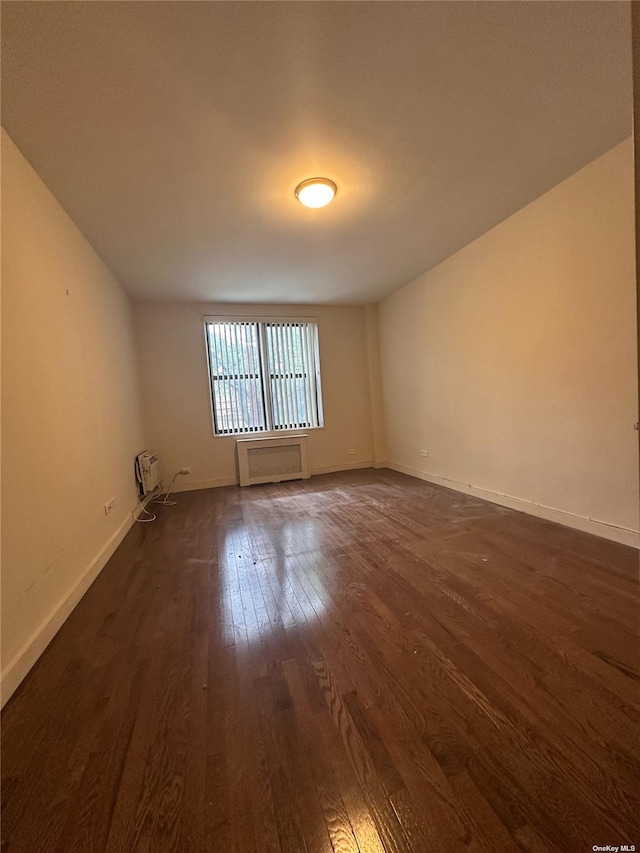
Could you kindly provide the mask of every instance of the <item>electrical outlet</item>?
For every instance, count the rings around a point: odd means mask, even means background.
[[[108,501],[104,504],[104,509],[105,515],[106,515],[110,514],[114,507],[116,502],[115,498]]]
[[[190,468],[192,467],[184,467],[179,470],[179,474],[184,475],[191,474],[192,469]]]
[[[420,451],[420,455],[423,457],[428,457],[428,450],[424,449]]]
[[[348,449],[348,454],[351,455],[355,455],[357,451],[356,450],[355,448],[352,448]]]

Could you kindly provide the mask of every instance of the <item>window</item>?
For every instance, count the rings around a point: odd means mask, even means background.
[[[236,320],[225,318],[209,318],[205,323],[214,427],[215,435],[226,435],[322,427],[322,416],[317,323],[309,320]]]

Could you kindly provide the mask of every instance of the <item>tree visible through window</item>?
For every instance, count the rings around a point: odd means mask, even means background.
[[[317,324],[307,320],[256,321],[213,318],[206,321],[206,331],[215,435],[254,433],[318,427],[322,425],[322,417]]]

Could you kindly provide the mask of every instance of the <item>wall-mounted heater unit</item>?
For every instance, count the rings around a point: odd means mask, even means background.
[[[135,465],[136,477],[139,485],[141,496],[143,497],[151,493],[159,486],[161,479],[161,469],[160,458],[155,452],[149,451],[145,451],[137,456]]]
[[[277,438],[243,439],[237,440],[237,451],[240,485],[244,486],[254,484],[269,483],[310,477],[306,434]]]

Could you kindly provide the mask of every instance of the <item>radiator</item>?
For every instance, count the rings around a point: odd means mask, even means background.
[[[306,434],[280,438],[242,439],[237,440],[237,452],[240,486],[255,484],[276,482],[310,477]]]

